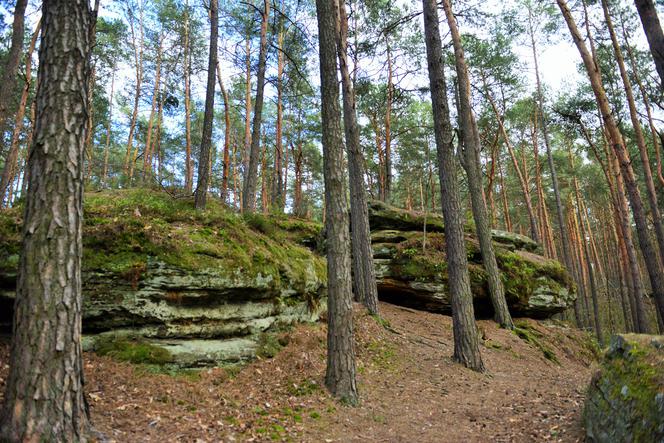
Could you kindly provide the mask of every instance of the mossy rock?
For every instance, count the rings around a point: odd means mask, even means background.
[[[664,442],[664,336],[622,334],[613,336],[598,370],[591,380],[584,408],[584,418],[587,440],[593,442]]]

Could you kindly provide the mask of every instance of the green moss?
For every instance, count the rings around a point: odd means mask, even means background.
[[[290,381],[288,384],[288,393],[293,396],[297,397],[310,396],[320,391],[321,389],[320,385],[316,381],[309,379],[302,382],[297,383]]]
[[[536,329],[526,321],[517,321],[513,330],[514,333],[520,338],[541,351],[543,355],[546,359],[555,363],[559,364],[559,361],[555,353],[542,342],[543,334]]]
[[[264,333],[260,335],[258,342],[258,346],[256,351],[256,355],[261,358],[274,358],[281,350],[287,343],[286,336],[279,336],[275,334],[269,333]]]
[[[107,355],[117,360],[129,362],[135,364],[164,365],[173,362],[173,357],[170,352],[162,348],[152,345],[141,340],[124,337],[110,336],[99,338],[95,344],[95,352],[99,355]]]

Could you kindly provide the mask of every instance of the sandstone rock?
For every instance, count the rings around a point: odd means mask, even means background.
[[[598,370],[591,380],[584,409],[584,420],[588,442],[646,442],[660,443],[664,441],[664,336],[628,334],[614,335]]]

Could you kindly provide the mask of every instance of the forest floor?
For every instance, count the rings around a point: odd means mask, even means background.
[[[482,375],[452,362],[453,342],[451,318],[381,303],[381,322],[357,309],[355,317],[358,366],[358,382],[362,402],[356,407],[345,406],[330,398],[324,387],[326,331],[324,323],[297,326],[288,333],[289,344],[273,358],[260,359],[237,370],[215,368],[193,373],[162,374],[147,368],[85,353],[86,390],[94,426],[110,442],[306,441],[313,442],[373,441],[380,442],[496,442],[555,441],[570,442],[583,440],[581,417],[585,389],[591,376],[594,354],[586,334],[552,322],[520,321],[521,336],[499,328],[491,321],[478,322],[483,336],[482,356],[488,371]],[[7,374],[8,346],[5,340],[0,345],[0,388],[3,392]]]

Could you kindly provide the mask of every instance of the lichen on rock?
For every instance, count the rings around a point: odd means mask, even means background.
[[[584,411],[584,421],[588,442],[664,442],[664,336],[629,334],[620,334],[612,337],[610,344],[601,362],[599,369],[593,377],[589,386]]]

